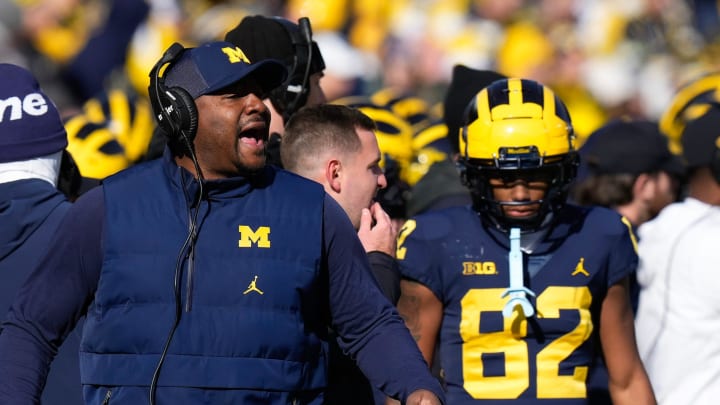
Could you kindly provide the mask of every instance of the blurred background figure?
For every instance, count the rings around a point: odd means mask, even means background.
[[[68,149],[74,158],[83,176],[81,194],[96,185],[103,179],[138,162],[160,156],[164,144],[164,140],[159,144],[152,144],[154,135],[154,123],[148,100],[136,94],[133,90],[112,89],[103,92],[85,102],[80,111],[67,118],[64,125],[68,134]]]
[[[327,100],[334,100],[345,97],[365,94],[366,81],[370,73],[366,56],[351,45],[343,35],[337,32],[325,31],[313,36],[324,59],[326,65],[321,81],[321,85]]]
[[[680,159],[669,150],[667,138],[662,135],[656,122],[618,119],[608,123],[592,133],[580,150],[581,162],[578,179],[572,187],[571,196],[574,201],[582,205],[598,205],[614,209],[630,221],[635,229],[658,214],[664,207],[677,200],[681,180],[685,169]]]
[[[720,102],[720,72],[715,71],[713,72],[708,72],[692,79],[682,85],[672,99],[664,113],[661,115],[659,123],[661,132],[668,138],[671,151],[676,154],[681,154],[682,150],[681,140],[681,136],[686,124],[705,113],[709,107],[709,103],[716,102]]]
[[[676,90],[691,78],[720,69],[718,30],[713,23],[720,21],[717,2],[709,0],[636,0],[618,1],[538,0],[415,0],[396,2],[377,0],[198,0],[139,0],[106,2],[98,0],[0,0],[0,60],[29,67],[45,84],[46,91],[57,103],[63,118],[76,113],[87,100],[114,89],[133,89],[141,98],[147,97],[148,73],[155,59],[151,58],[178,40],[188,45],[221,38],[235,30],[259,52],[249,57],[277,57],[291,66],[309,55],[297,22],[305,16],[312,22],[312,36],[327,65],[316,87],[325,90],[328,101],[347,96],[373,97],[375,104],[388,105],[393,98],[405,101],[408,94],[430,107],[430,121],[443,116],[442,107],[448,88],[454,86],[457,64],[506,76],[521,76],[540,81],[552,87],[566,103],[572,115],[578,146],[595,130],[614,118],[626,117],[656,121],[666,112]],[[251,30],[244,31],[237,23],[248,17],[256,18]],[[276,16],[290,24],[265,25],[257,21],[280,21]],[[452,122],[448,122],[451,143],[456,138]],[[416,134],[422,128],[406,116]],[[282,133],[282,122],[276,119],[275,133]],[[279,97],[271,104],[282,109]],[[672,136],[672,151],[679,151]],[[462,87],[473,84],[460,80]]]
[[[623,216],[636,233],[641,225],[657,216],[665,207],[678,199],[681,182],[684,174],[684,167],[680,158],[670,152],[667,138],[662,135],[656,122],[646,121],[614,120],[592,133],[579,152],[581,162],[576,181],[571,187],[570,198],[580,205],[597,205],[613,209]],[[637,311],[638,289],[634,274],[632,273],[630,287],[632,310]]]
[[[68,144],[66,132],[54,103],[41,89],[35,77],[26,69],[10,64],[0,64],[0,156],[0,325],[15,296],[23,293],[21,287],[34,269],[61,225],[61,221],[71,204],[66,196],[57,188],[64,160],[71,158],[65,149]],[[69,333],[52,365],[42,397],[42,403],[50,405],[78,404],[82,403],[79,369],[78,350],[82,326]]]
[[[710,404],[715,402],[720,392],[717,379],[720,374],[720,345],[715,335],[720,325],[720,300],[717,293],[719,282],[717,268],[720,258],[720,155],[720,107],[712,102],[702,116],[688,122],[681,133],[682,155],[688,167],[686,194],[684,201],[667,206],[657,218],[643,225],[639,231],[639,245],[640,265],[637,272],[640,289],[639,307],[635,324],[639,349],[660,404],[690,403],[695,404]]]

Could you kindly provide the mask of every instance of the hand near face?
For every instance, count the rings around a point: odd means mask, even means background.
[[[366,252],[379,251],[395,257],[397,230],[394,224],[387,213],[382,209],[379,203],[374,202],[369,209],[365,208],[362,211],[358,236]]]

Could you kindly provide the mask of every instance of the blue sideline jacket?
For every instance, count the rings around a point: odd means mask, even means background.
[[[43,256],[51,240],[58,232],[61,220],[71,205],[62,193],[46,181],[38,179],[27,179],[0,184],[0,321],[4,318],[20,287],[37,264],[38,260]],[[42,397],[42,404],[47,405],[57,405],[78,404],[82,401],[78,359],[78,350],[80,339],[80,326],[68,336],[55,358]]]
[[[317,332],[325,314],[316,310],[320,300],[318,289],[322,242],[322,208],[324,193],[319,185],[300,182],[287,171],[274,172],[275,180],[251,192],[253,185],[245,179],[235,181],[235,187],[210,188],[207,201],[200,202],[198,218],[200,237],[194,247],[194,259],[182,262],[182,315],[163,366],[159,385],[273,391],[309,391],[323,389],[325,380],[325,356]],[[83,384],[100,386],[143,386],[151,380],[167,335],[172,326],[175,311],[174,272],[176,261],[189,231],[189,207],[197,189],[188,194],[190,201],[165,174],[146,166],[111,178],[104,186],[106,204],[104,262],[94,304],[89,312],[82,344]]]

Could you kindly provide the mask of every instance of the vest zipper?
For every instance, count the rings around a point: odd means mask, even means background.
[[[191,246],[190,253],[188,259],[188,263],[187,270],[188,274],[186,286],[186,299],[185,312],[190,312],[192,305],[192,291],[193,283],[194,261],[195,252],[194,246],[194,242]]]
[[[192,293],[194,265],[195,249],[198,233],[199,224],[195,221],[199,216],[202,206],[202,194],[198,201],[194,213],[191,206],[188,210],[188,218],[189,232],[191,232],[191,242],[189,248],[187,270],[186,293],[186,297],[185,312],[190,312],[192,305]],[[183,182],[183,191],[185,191],[185,186]],[[182,175],[180,179],[184,179]],[[200,190],[202,193],[202,185]]]
[[[108,405],[112,394],[112,392],[109,388],[106,394],[102,403],[102,405]]]

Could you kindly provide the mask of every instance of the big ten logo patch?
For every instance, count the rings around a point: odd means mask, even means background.
[[[487,261],[489,262],[463,262],[463,275],[492,275],[497,274],[496,264],[493,262]]]

